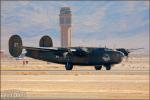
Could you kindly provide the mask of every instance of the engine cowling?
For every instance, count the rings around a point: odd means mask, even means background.
[[[77,48],[76,52],[74,53],[78,56],[87,56],[88,54],[89,53],[87,48]]]

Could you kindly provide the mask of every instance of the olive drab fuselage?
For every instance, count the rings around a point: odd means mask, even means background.
[[[25,48],[27,51],[26,56],[31,57],[37,59],[46,61],[51,62],[62,64],[71,63],[74,65],[98,65],[113,64],[117,64],[121,62],[122,60],[123,54],[121,52],[112,50],[113,49],[103,48],[81,47],[74,47],[70,48],[66,48],[68,49],[75,49],[76,51],[69,52],[65,50],[65,48],[58,48],[58,49],[57,53],[56,51],[45,51],[31,50],[27,48]]]

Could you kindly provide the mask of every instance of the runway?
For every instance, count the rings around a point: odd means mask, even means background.
[[[16,70],[12,71],[6,70],[8,71],[1,71],[2,76],[1,77],[2,94],[5,95],[6,91],[11,91],[11,90],[24,92],[25,94],[22,98],[29,99],[58,99],[71,100],[71,99],[75,100],[86,99],[86,100],[91,99],[91,100],[96,99],[98,100],[103,99],[119,99],[117,100],[124,99],[134,99],[149,100],[149,71],[143,70],[134,70],[130,71],[126,70],[113,70],[109,71],[81,70],[83,71],[77,70],[72,71],[58,70],[27,70],[29,71],[23,70]]]
[[[148,70],[112,70],[108,71],[102,70],[97,71],[95,70],[73,70],[69,71],[63,70],[3,70],[2,72],[1,70],[1,75],[104,75],[102,74],[111,75],[138,75],[136,74],[141,75],[145,75],[147,74],[148,76],[149,72]]]

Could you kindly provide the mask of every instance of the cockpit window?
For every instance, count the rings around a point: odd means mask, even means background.
[[[106,48],[103,50],[108,51],[114,51],[112,49]]]

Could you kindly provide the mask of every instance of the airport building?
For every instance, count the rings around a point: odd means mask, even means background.
[[[72,17],[71,11],[69,7],[62,7],[60,11],[60,15],[59,16],[60,20],[60,24],[61,36],[61,47],[71,47],[71,37],[72,33],[71,24],[71,15]]]

